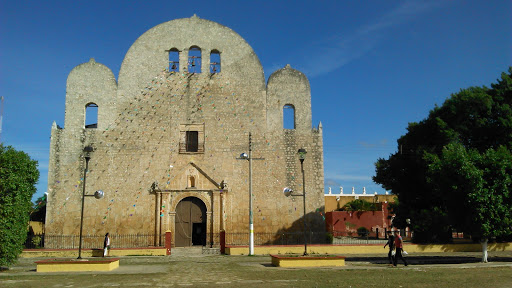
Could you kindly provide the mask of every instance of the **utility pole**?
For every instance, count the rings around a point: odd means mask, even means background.
[[[249,254],[250,256],[254,255],[254,236],[253,219],[253,215],[252,192],[252,160],[264,160],[264,158],[253,158],[252,155],[252,135],[250,131],[249,133],[249,154],[247,155],[246,153],[242,153],[238,159],[248,160],[249,162]]]
[[[254,237],[253,218],[253,214],[252,193],[252,159],[253,161],[252,154],[252,136],[250,132],[249,133],[249,153],[248,157],[249,163],[249,226],[250,232],[249,251],[249,255],[254,255]]]

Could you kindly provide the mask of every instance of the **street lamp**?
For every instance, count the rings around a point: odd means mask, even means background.
[[[254,229],[252,213],[252,160],[265,160],[265,158],[252,158],[252,136],[250,131],[249,134],[249,155],[245,153],[240,154],[240,158],[236,159],[243,160],[248,160],[249,162],[249,255],[254,255]]]
[[[87,195],[85,194],[86,184],[86,177],[88,169],[88,165],[90,158],[90,153],[94,150],[92,146],[87,146],[83,148],[84,156],[84,157],[86,161],[86,165],[84,171],[83,192],[82,198],[81,217],[80,229],[79,244],[79,254],[77,259],[82,259],[81,255],[82,241],[83,222],[84,206],[84,200],[86,196],[93,196],[97,199],[101,199],[104,195],[104,193],[102,190],[98,190],[92,195]]]
[[[291,188],[285,187],[283,191],[283,192],[286,197],[293,196],[302,196],[303,198],[303,209],[304,217],[303,221],[304,225],[303,227],[304,233],[304,256],[308,255],[307,251],[307,247],[306,216],[306,200],[305,179],[305,175],[303,165],[307,152],[304,148],[300,148],[298,151],[299,159],[301,164],[301,168],[303,184],[303,194],[293,194],[293,190]]]
[[[253,217],[252,196],[252,158],[251,151],[252,153],[251,145],[249,145],[249,154],[245,153],[240,154],[240,159],[247,160],[249,161],[249,228],[250,232],[249,237],[249,255],[254,255],[254,238]],[[251,135],[249,132],[249,137],[251,137]]]
[[[264,158],[253,158],[252,155],[252,135],[249,131],[249,154],[245,153],[240,154],[240,157],[236,159],[244,160],[248,160],[249,162],[249,228],[250,232],[249,237],[249,255],[254,255],[254,239],[253,216],[252,193],[252,160],[264,160]]]

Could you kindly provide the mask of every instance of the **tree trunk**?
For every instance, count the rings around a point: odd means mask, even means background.
[[[487,255],[488,257],[487,248],[488,240],[489,239],[485,238],[481,240],[482,250],[482,261],[483,263],[487,263],[488,262]]]

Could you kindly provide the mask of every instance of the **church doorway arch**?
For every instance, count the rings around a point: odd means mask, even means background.
[[[187,197],[180,201],[176,207],[175,228],[175,247],[185,247],[198,245],[205,246],[206,244],[206,225],[207,221],[206,212],[207,211],[206,206],[200,198],[192,197]]]

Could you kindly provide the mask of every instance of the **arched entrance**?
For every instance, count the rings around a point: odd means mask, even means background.
[[[175,228],[175,247],[186,247],[194,245],[206,246],[206,225],[207,221],[205,204],[199,199],[195,197],[187,197],[180,201],[176,207]]]

